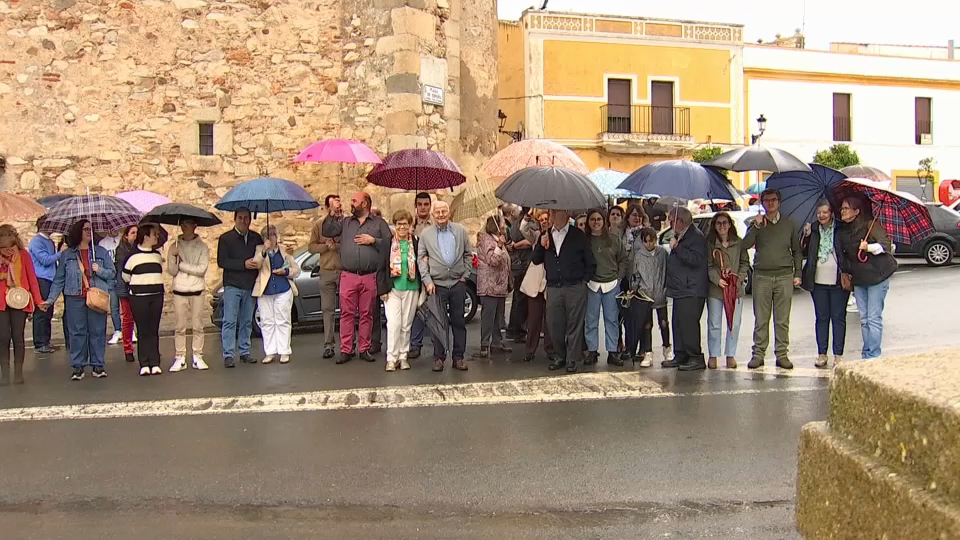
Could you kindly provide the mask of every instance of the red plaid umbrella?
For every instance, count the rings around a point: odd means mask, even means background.
[[[90,221],[95,233],[109,233],[128,226],[138,224],[142,218],[142,213],[128,202],[113,196],[99,195],[83,195],[69,198],[54,205],[47,212],[47,218],[44,223],[41,230],[46,233],[66,233],[72,224],[79,219],[86,219]]]
[[[833,186],[831,193],[833,203],[838,209],[843,199],[854,196],[868,199],[871,204],[873,216],[877,219],[893,242],[909,245],[914,244],[933,234],[935,230],[928,210],[923,202],[909,194],[897,192],[884,188],[869,180],[855,179],[849,178]]]
[[[722,251],[719,249],[714,249],[712,255],[717,258],[721,269],[720,272],[721,279],[725,281],[726,286],[722,288],[724,309],[728,325],[728,330],[732,331],[734,324],[734,316],[738,299],[739,280],[739,276],[728,269],[725,264]]]
[[[416,191],[452,188],[465,182],[466,179],[459,167],[448,157],[440,152],[424,149],[408,149],[392,153],[383,158],[383,163],[376,165],[367,177],[369,182],[379,186],[397,189]]]

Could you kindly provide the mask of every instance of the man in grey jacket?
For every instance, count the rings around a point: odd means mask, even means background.
[[[452,359],[454,368],[463,371],[468,369],[464,358],[466,349],[465,304],[467,292],[465,283],[472,263],[472,253],[467,231],[463,226],[449,221],[450,212],[449,205],[442,201],[436,201],[433,206],[434,223],[422,230],[419,238],[418,264],[427,293],[438,297],[440,304],[446,312],[453,335]],[[433,371],[443,371],[446,357],[447,336],[434,336],[434,360]]]

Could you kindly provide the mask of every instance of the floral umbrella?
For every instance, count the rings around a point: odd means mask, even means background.
[[[561,167],[575,171],[585,175],[589,173],[589,169],[576,153],[566,147],[552,141],[541,139],[527,139],[510,145],[498,152],[483,166],[482,171],[485,175],[491,178],[507,177],[525,168],[541,166],[554,167]]]
[[[21,221],[34,219],[43,215],[46,211],[43,205],[25,196],[15,194],[3,191],[0,195],[0,221]]]

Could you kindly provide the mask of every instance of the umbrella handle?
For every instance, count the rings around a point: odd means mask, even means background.
[[[860,263],[865,263],[869,260],[867,256],[863,250],[858,250],[857,257]],[[863,241],[867,241],[871,233],[873,228],[877,221],[878,217],[874,217],[863,240]]]
[[[723,253],[719,248],[715,248],[712,253],[712,257],[713,256],[719,259],[721,271],[725,269],[724,261],[723,257]]]

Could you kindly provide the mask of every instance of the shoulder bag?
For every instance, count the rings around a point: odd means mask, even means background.
[[[108,313],[110,310],[110,297],[108,292],[98,288],[91,287],[85,271],[85,265],[81,262],[80,269],[83,286],[87,288],[86,300],[86,304],[88,308],[99,313]],[[78,254],[78,261],[81,259]]]
[[[12,265],[8,265],[8,285],[5,297],[6,304],[9,308],[21,310],[27,307],[30,301],[30,295],[28,291],[21,287],[17,286]]]

